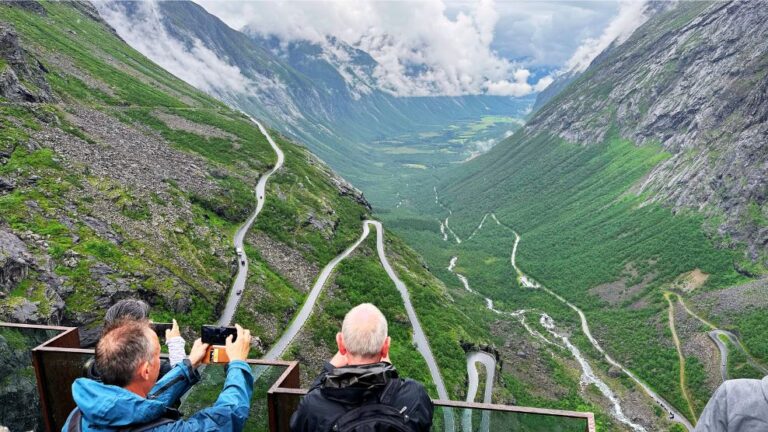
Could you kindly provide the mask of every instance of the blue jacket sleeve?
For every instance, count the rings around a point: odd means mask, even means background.
[[[242,431],[249,412],[251,399],[253,391],[253,377],[250,366],[245,361],[231,361],[229,365],[224,387],[217,400],[213,406],[202,410],[194,414],[184,421],[177,421],[165,427],[158,427],[156,431],[171,432],[190,432],[207,431],[238,432]]]
[[[191,364],[187,358],[173,367],[172,370],[160,379],[151,390],[147,397],[149,399],[153,399],[161,402],[167,407],[171,407],[176,404],[183,395],[195,384],[200,380],[200,376],[198,372],[192,368]]]

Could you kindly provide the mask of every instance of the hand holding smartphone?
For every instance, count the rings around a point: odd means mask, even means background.
[[[233,341],[237,339],[237,327],[228,327],[208,325],[201,326],[201,338],[203,343],[210,345],[203,358],[203,363],[228,363],[230,359],[225,348],[227,337],[232,336]]]
[[[173,328],[173,323],[154,323],[154,322],[150,324],[152,329],[158,336],[158,338],[163,342],[166,338],[166,330],[169,330]]]
[[[223,346],[225,345],[227,336],[232,335],[233,337],[233,341],[237,339],[237,329],[234,327],[228,327],[208,325],[203,325],[201,328],[201,334],[202,342],[212,345]]]

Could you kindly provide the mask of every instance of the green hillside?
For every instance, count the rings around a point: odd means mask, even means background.
[[[460,257],[455,271],[466,276],[473,288],[506,310],[529,309],[543,311],[572,328],[574,341],[610,374],[611,370],[580,330],[579,316],[545,291],[521,287],[510,261],[515,231],[522,235],[516,260],[522,271],[583,310],[593,333],[604,349],[693,421],[720,381],[717,349],[706,336],[707,326],[680,311],[691,323],[683,329],[682,346],[685,365],[681,366],[669,325],[665,291],[676,292],[710,323],[736,333],[759,365],[768,363],[763,339],[768,327],[755,317],[768,314],[768,305],[764,299],[768,291],[762,254],[752,254],[743,233],[764,229],[765,206],[757,197],[750,217],[735,225],[721,203],[738,201],[729,185],[715,191],[707,204],[695,201],[690,204],[675,194],[676,206],[664,199],[680,176],[696,184],[715,184],[722,156],[752,145],[734,138],[752,123],[736,124],[733,116],[726,120],[729,135],[718,135],[719,152],[708,139],[716,132],[698,132],[699,138],[685,138],[691,129],[678,129],[689,147],[685,150],[659,138],[633,139],[636,135],[653,136],[653,130],[638,131],[626,111],[639,101],[657,105],[657,111],[674,104],[657,94],[694,70],[693,60],[678,64],[663,77],[649,75],[647,50],[671,50],[688,59],[692,55],[670,41],[685,43],[692,54],[703,55],[696,43],[717,44],[702,36],[717,31],[706,25],[733,28],[741,21],[755,18],[748,6],[729,15],[723,7],[697,3],[683,6],[640,28],[628,42],[612,51],[533,116],[525,127],[486,154],[449,171],[411,182],[403,192],[404,206],[379,212],[383,219],[425,257],[437,275],[449,285],[460,289],[460,282],[446,268],[452,256]],[[735,352],[729,360],[741,365],[742,376],[761,377],[763,373],[744,362],[743,353]],[[488,218],[482,230],[471,236],[484,216],[493,213],[506,228],[497,227]],[[439,225],[450,215],[450,227],[461,241],[460,245],[449,232],[444,241]],[[639,96],[631,88],[637,78],[654,85]],[[715,99],[703,101],[696,94],[687,95],[694,104],[717,104]],[[721,118],[698,121],[703,129]],[[678,113],[675,122],[689,124],[683,113]],[[753,162],[750,158],[744,176],[751,176]],[[619,374],[624,385],[635,386],[625,375]],[[711,162],[696,172],[700,158]],[[749,301],[737,300],[749,288]],[[668,182],[665,186],[645,188],[646,183],[658,184]],[[716,81],[719,63],[711,67]],[[751,47],[754,40],[744,37],[743,43]],[[684,382],[679,381],[680,367],[684,367]],[[647,105],[640,115],[652,116]],[[705,14],[711,21],[693,20]],[[666,57],[654,52],[653,61]],[[720,81],[734,85],[723,76]]]
[[[79,325],[84,343],[94,343],[104,310],[120,298],[141,297],[150,303],[154,321],[178,318],[188,342],[194,340],[199,324],[214,322],[223,307],[237,264],[231,237],[256,204],[252,191],[260,175],[273,166],[276,157],[262,134],[247,117],[178,80],[123,43],[86,3],[41,2],[0,4],[0,24],[11,52],[2,62],[3,72],[14,71],[16,90],[2,95],[0,144],[0,240],[25,264],[8,264],[14,278],[0,289],[0,320]],[[320,268],[357,239],[370,209],[363,196],[302,147],[271,131],[286,156],[285,166],[268,181],[266,205],[245,241],[250,261],[248,282],[235,320],[252,328],[261,341],[253,350],[254,357],[267,350],[292,320]],[[492,346],[504,340],[489,329],[496,320],[478,304],[462,301],[463,292],[449,288],[429,272],[427,263],[389,231],[386,236],[387,256],[409,291],[451,396],[462,400],[466,391],[465,346]],[[404,373],[422,380],[433,389],[423,360],[410,345],[409,325],[396,289],[377,262],[370,241],[336,271],[335,280],[302,336],[318,349],[308,353],[301,344],[288,351],[300,358],[305,379],[312,376],[323,358],[334,349],[332,335],[348,306],[365,300],[379,304],[390,318],[394,337],[392,359]],[[539,394],[532,383],[517,382],[511,373],[504,380],[516,389],[499,393],[498,402],[523,401],[531,405],[595,411],[602,426],[613,424],[597,397],[577,393],[573,364],[544,356],[530,359],[530,368],[560,371],[553,393]],[[203,386],[191,403],[205,402],[210,395]]]

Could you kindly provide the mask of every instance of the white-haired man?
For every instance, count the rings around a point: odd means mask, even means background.
[[[423,385],[410,379],[400,379],[389,359],[390,338],[387,334],[387,320],[375,305],[367,303],[356,306],[347,313],[342,324],[342,331],[336,334],[338,351],[315,381],[291,419],[290,425],[292,432],[322,431],[428,431],[432,425],[433,405]]]

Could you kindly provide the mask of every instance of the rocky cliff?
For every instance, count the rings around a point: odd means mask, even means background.
[[[728,245],[747,244],[750,259],[768,265],[768,204],[768,145],[768,7],[761,1],[735,1],[731,2],[684,2],[638,29],[628,41],[614,49],[539,111],[526,128],[530,133],[549,132],[572,142],[587,146],[601,142],[615,130],[619,136],[638,144],[659,143],[671,156],[634,187],[633,192],[645,196],[647,200],[667,203],[678,211],[690,209],[702,212],[711,218],[718,237]]]

